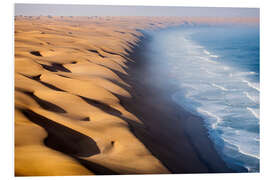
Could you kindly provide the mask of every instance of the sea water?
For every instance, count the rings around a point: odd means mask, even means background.
[[[259,95],[260,91],[259,84],[259,28],[252,26],[225,26],[223,27],[194,27],[190,28],[186,27],[163,30],[155,34],[152,38],[148,51],[152,53],[151,58],[159,64],[158,71],[167,74],[168,78],[178,89],[171,96],[175,102],[189,111],[202,117],[208,130],[210,139],[212,140],[218,152],[229,167],[239,172],[246,170],[250,172],[258,172],[260,155],[259,146],[260,139],[259,132],[259,115],[260,102]]]

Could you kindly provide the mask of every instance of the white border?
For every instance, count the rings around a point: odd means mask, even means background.
[[[13,25],[14,3],[35,3],[58,4],[83,4],[106,5],[143,5],[166,6],[220,7],[253,7],[260,8],[261,18],[261,51],[260,55],[261,65],[261,127],[261,173],[247,174],[203,174],[181,175],[139,175],[133,176],[129,175],[115,176],[90,176],[76,177],[72,176],[68,177],[37,177],[33,178],[27,177],[22,179],[83,179],[95,178],[108,179],[127,179],[148,178],[165,179],[163,178],[177,179],[181,178],[186,179],[213,179],[226,180],[230,178],[237,179],[245,179],[245,180],[262,178],[267,179],[269,175],[269,166],[270,161],[269,156],[270,150],[268,146],[270,141],[269,138],[270,125],[268,112],[270,107],[268,100],[270,100],[269,94],[270,90],[269,86],[270,80],[269,70],[270,66],[269,62],[270,60],[268,53],[270,49],[270,44],[266,41],[270,40],[269,36],[270,28],[269,30],[270,7],[267,3],[267,0],[183,0],[179,1],[175,0],[131,0],[127,1],[123,0],[64,0],[48,0],[44,1],[38,0],[25,1],[21,0],[11,0],[7,2],[1,2],[1,57],[1,76],[1,89],[0,97],[1,103],[0,127],[1,137],[1,157],[0,176],[4,179],[13,179],[14,166],[13,161],[13,95],[13,65]]]
[[[82,4],[103,5],[133,5],[164,6],[187,6],[192,7],[190,6],[197,7],[197,6],[204,7],[260,7],[263,1],[247,0],[195,0],[180,0],[182,1],[176,0],[128,0],[130,1],[122,0],[75,0],[48,0],[44,1],[38,0],[18,0],[14,2],[23,3],[43,3],[41,2],[48,4],[59,4],[63,3],[68,4]]]

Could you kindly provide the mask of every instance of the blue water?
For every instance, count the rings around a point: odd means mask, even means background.
[[[259,112],[260,104],[259,95],[260,91],[259,86],[259,27],[194,27],[192,28],[178,28],[157,32],[153,37],[149,51],[153,54],[151,57],[159,64],[154,67],[160,72],[167,75],[172,83],[179,88],[176,92],[172,94],[172,99],[187,110],[204,118],[205,124],[209,132],[209,137],[213,141],[218,152],[230,168],[240,172],[244,169],[250,172],[259,172],[259,163],[260,159],[259,146],[260,139],[259,134]]]

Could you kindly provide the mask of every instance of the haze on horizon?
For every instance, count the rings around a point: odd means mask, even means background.
[[[63,4],[15,4],[15,15],[36,16],[42,15],[45,16],[49,15],[56,16],[185,16],[214,17],[250,17],[259,18],[259,8],[232,8],[210,7],[191,7],[169,6],[130,6],[108,5],[85,5]]]

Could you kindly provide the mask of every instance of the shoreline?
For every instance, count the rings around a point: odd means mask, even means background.
[[[129,58],[135,61],[133,62],[128,62],[127,65],[128,69],[127,70],[128,76],[118,74],[124,81],[131,85],[132,89],[128,89],[132,98],[129,98],[118,96],[123,107],[136,116],[145,124],[145,128],[138,127],[136,124],[130,124],[132,131],[135,135],[150,151],[157,158],[173,173],[207,173],[211,172],[220,173],[230,173],[235,171],[228,168],[225,163],[218,154],[213,143],[208,136],[208,132],[201,117],[194,115],[190,113],[178,105],[170,98],[170,94],[174,91],[175,87],[171,85],[168,87],[169,83],[165,83],[162,88],[156,86],[144,70],[144,65],[146,64],[144,54],[145,45],[151,40],[151,35],[144,33],[142,38],[141,36],[139,43],[133,48],[133,52],[129,52]],[[166,82],[160,76],[159,78],[162,82]]]

